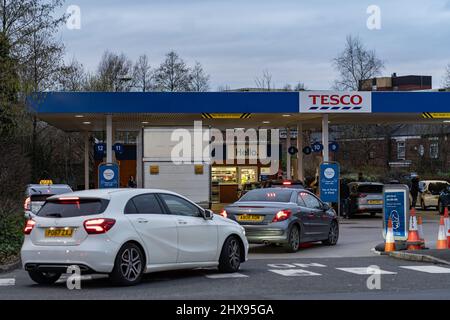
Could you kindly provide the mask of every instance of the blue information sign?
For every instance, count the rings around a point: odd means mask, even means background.
[[[124,153],[124,145],[120,143],[115,143],[117,144],[114,144],[113,148],[116,154],[121,155]]]
[[[333,152],[337,152],[339,148],[339,146],[337,142],[333,142],[329,144],[329,150]]]
[[[409,201],[409,190],[407,186],[399,185],[385,185],[383,193],[383,223],[384,227],[383,230],[383,235],[386,235],[386,230],[388,223],[389,218],[392,218],[393,226],[393,231],[395,240],[406,240],[408,236],[408,227],[409,209],[408,205]]]
[[[106,143],[96,143],[94,146],[94,152],[100,156],[101,157],[105,156],[106,154]]]
[[[103,163],[99,165],[98,172],[98,184],[100,189],[103,188],[119,188],[120,177],[119,172],[119,167],[117,164],[111,163]]]
[[[311,147],[313,152],[319,153],[317,152],[322,152],[323,148],[323,145],[321,143],[317,142],[313,143]]]
[[[320,166],[320,182],[319,180],[320,188],[320,197],[322,201],[327,202],[332,202],[339,203],[339,181],[340,169],[338,163],[322,163]]]

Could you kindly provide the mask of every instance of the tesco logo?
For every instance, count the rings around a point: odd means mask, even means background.
[[[315,105],[319,104],[324,105],[329,105],[333,106],[340,105],[361,105],[363,102],[363,98],[362,96],[358,94],[352,95],[347,94],[343,95],[319,95],[315,94],[317,95],[309,95],[308,97],[312,99],[312,103]]]
[[[371,92],[341,92],[319,91],[300,92],[300,112],[305,113],[372,113],[371,102],[372,99]]]

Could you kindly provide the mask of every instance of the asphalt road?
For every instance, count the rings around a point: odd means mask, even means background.
[[[249,261],[243,264],[238,274],[220,274],[217,270],[209,269],[154,273],[145,276],[142,284],[134,287],[116,287],[111,285],[104,276],[96,275],[82,281],[80,290],[68,290],[64,279],[52,286],[38,286],[31,281],[25,271],[18,270],[0,275],[0,299],[183,299],[205,300],[218,299],[365,299],[450,299],[450,267],[397,260],[389,257],[376,255],[369,250],[382,241],[380,228],[381,220],[376,218],[363,218],[344,221],[341,225],[341,236],[338,246],[328,247],[320,245],[306,246],[296,254],[286,254],[278,247],[252,246]],[[374,276],[368,266],[378,266],[382,271],[379,280],[371,278],[373,286],[380,285],[379,289],[369,289],[367,285],[368,278]],[[425,221],[425,233],[434,239],[437,234],[436,219]]]

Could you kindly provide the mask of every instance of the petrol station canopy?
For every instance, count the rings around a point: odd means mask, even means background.
[[[304,129],[320,127],[324,114],[328,114],[330,124],[366,123],[371,124],[410,123],[441,123],[446,119],[450,120],[450,92],[425,91],[411,92],[343,92],[321,91],[281,92],[258,92],[49,92],[34,94],[29,97],[29,105],[36,112],[39,119],[66,131],[100,131],[105,129],[105,115],[112,115],[115,130],[131,130],[147,125],[189,126],[196,120],[202,120],[204,125],[211,125],[217,128],[276,127],[296,126],[301,121]]]

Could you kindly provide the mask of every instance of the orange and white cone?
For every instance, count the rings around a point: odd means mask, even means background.
[[[444,219],[445,218],[441,216],[440,219],[439,231],[438,235],[438,239],[436,245],[436,249],[447,249],[448,247],[448,241],[446,235]]]
[[[444,226],[446,234],[448,244],[448,248],[450,248],[450,220],[449,213],[447,205],[444,210]]]
[[[423,228],[423,223],[422,218],[420,215],[417,219],[417,223],[418,231],[419,238],[422,243],[421,244],[421,248],[425,248],[425,242]]]
[[[417,220],[416,218],[415,209],[411,208],[410,216],[409,229],[407,243],[406,241],[407,246],[407,250],[419,250],[421,247],[421,241],[418,234]]]
[[[385,239],[385,252],[391,252],[396,250],[395,247],[395,241],[394,237],[392,220],[390,217],[388,221],[388,226]]]

